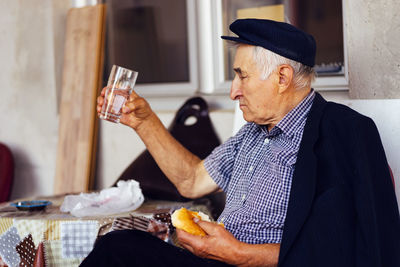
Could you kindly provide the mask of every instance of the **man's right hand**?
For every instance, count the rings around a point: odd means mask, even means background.
[[[122,109],[122,116],[121,114],[120,122],[136,130],[141,126],[143,122],[147,120],[151,117],[155,117],[156,115],[152,110],[148,102],[144,98],[139,96],[134,90],[132,92]]]
[[[122,114],[120,119],[120,123],[124,124],[136,130],[137,130],[144,121],[149,118],[153,115],[155,115],[151,109],[149,104],[144,98],[139,96],[134,90],[132,92],[122,109]],[[97,99],[97,112],[100,113],[102,106],[104,102],[105,94],[107,87],[104,87],[102,90],[100,95]]]

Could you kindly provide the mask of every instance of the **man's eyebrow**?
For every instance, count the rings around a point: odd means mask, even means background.
[[[232,69],[238,74],[242,76],[242,75],[246,75],[247,74],[244,70],[243,72],[240,67]]]

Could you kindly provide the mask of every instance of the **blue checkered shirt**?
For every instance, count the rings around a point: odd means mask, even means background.
[[[204,161],[205,168],[218,185],[226,194],[226,205],[218,221],[223,222],[227,230],[231,232],[238,240],[251,244],[280,243],[282,235],[290,193],[292,178],[307,116],[312,104],[315,94],[313,90],[274,127],[269,132],[266,126],[248,123],[241,128],[237,134],[215,149]]]

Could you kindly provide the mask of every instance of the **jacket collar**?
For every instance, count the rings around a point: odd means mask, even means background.
[[[305,222],[311,208],[315,192],[316,178],[316,168],[317,160],[313,150],[315,144],[319,137],[319,132],[318,130],[324,107],[326,106],[326,100],[318,93],[316,93],[311,109],[308,116],[304,130],[302,139],[299,150],[295,169],[293,177],[291,191],[280,249],[279,262],[278,266],[280,266],[284,260],[297,235]]]

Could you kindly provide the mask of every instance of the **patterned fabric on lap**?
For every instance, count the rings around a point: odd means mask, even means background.
[[[160,222],[155,220],[151,220],[148,226],[147,232],[148,232],[157,237],[165,241],[168,241],[169,237],[169,227],[167,223]]]
[[[35,247],[38,246],[39,243],[43,241],[44,237],[45,227],[45,222],[41,220],[22,220],[14,219],[14,226],[18,229],[18,233],[21,238],[23,238],[31,234]]]
[[[119,230],[130,229],[134,229],[134,223],[133,216],[129,215],[131,216],[122,217],[118,217],[114,219],[112,226],[112,230]]]
[[[73,258],[63,258],[62,255],[62,247],[61,240],[53,240],[51,241],[47,241],[43,242],[44,250],[44,254],[46,265],[46,267],[68,267],[77,266],[81,263],[82,259],[77,258],[71,259]]]
[[[1,218],[0,223],[0,234],[2,234],[8,230],[13,224],[13,219],[11,218]]]
[[[60,231],[62,247],[62,254],[63,258],[83,258],[87,256],[92,249],[95,241],[97,237],[98,229],[98,221],[67,221],[65,222],[60,222]]]
[[[47,221],[46,222],[46,229],[44,233],[44,240],[59,240],[60,238],[60,234],[59,227],[60,221],[57,221],[49,220]]]
[[[112,226],[112,230],[123,230],[125,229],[138,230],[151,233],[153,235],[165,241],[168,241],[169,235],[169,227],[168,223],[162,222],[154,219],[150,219],[142,216],[128,216],[126,217],[121,217],[115,218]]]
[[[5,263],[1,257],[0,258],[0,266],[3,267],[7,267],[7,264]]]
[[[16,247],[16,251],[17,251],[20,257],[21,263],[20,261],[20,266],[33,266],[36,254],[35,245],[33,241],[32,237],[30,234],[26,237],[25,237],[23,241],[19,243]]]
[[[114,218],[106,218],[98,220],[99,224],[98,236],[100,236],[104,235],[112,230],[112,224],[114,220]]]
[[[13,227],[10,228],[10,229],[0,236],[0,256],[3,260],[8,266],[15,266],[19,265],[20,261],[20,258],[15,248],[21,242],[20,238],[18,234],[17,228]]]

